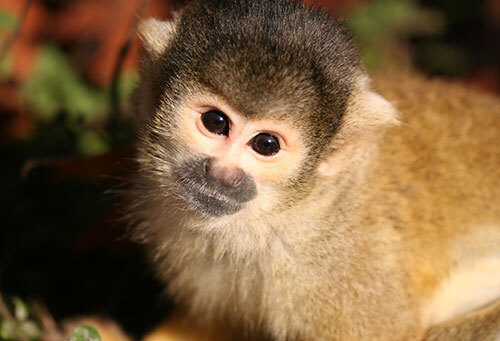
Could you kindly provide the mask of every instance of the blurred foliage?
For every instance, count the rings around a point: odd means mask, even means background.
[[[9,13],[0,9],[0,33],[3,31],[4,32],[11,30],[15,27],[17,22],[16,18]],[[12,64],[12,57],[8,55],[1,60],[0,61],[0,82],[4,81],[9,77]],[[5,39],[6,35],[0,34],[0,43]]]
[[[56,330],[44,330],[41,321],[42,316],[33,316],[30,311],[28,306],[24,301],[17,297],[12,297],[12,311],[5,303],[0,294],[0,340],[5,341],[37,341],[43,339],[41,338],[50,340],[54,339],[61,340],[64,336],[65,332],[59,329],[57,325],[53,325],[50,327]],[[82,324],[74,327],[69,338],[66,339],[69,341],[101,341],[100,335],[93,327]],[[55,336],[50,334],[56,333]],[[47,315],[45,318],[49,318]]]
[[[432,40],[423,44],[419,50],[419,60],[425,64],[425,68],[429,71],[450,75],[455,75],[466,72],[471,66],[471,60],[463,50],[459,47],[449,43],[441,41],[432,41]]]
[[[169,311],[169,304],[159,300],[163,287],[149,272],[148,263],[137,247],[118,239],[124,233],[113,218],[120,200],[109,191],[120,186],[120,180],[112,181],[122,166],[119,162],[97,180],[84,173],[90,169],[97,169],[102,159],[112,159],[116,151],[133,144],[134,128],[126,116],[120,116],[116,111],[127,112],[127,99],[139,78],[136,71],[128,69],[118,78],[119,108],[112,106],[109,85],[91,80],[85,63],[79,63],[79,53],[84,50],[84,61],[101,54],[91,54],[105,50],[111,39],[90,38],[94,50],[79,49],[79,43],[86,40],[76,35],[64,43],[51,36],[40,38],[33,24],[37,41],[26,40],[35,49],[32,72],[27,79],[15,77],[16,55],[8,54],[0,63],[0,117],[1,125],[10,120],[34,125],[28,136],[22,138],[3,136],[0,141],[2,187],[0,193],[0,289],[10,294],[39,298],[48,304],[56,320],[72,316],[98,313],[111,316],[137,336],[151,328]],[[363,0],[353,9],[347,21],[357,40],[368,68],[373,69],[415,61],[418,68],[432,74],[462,75],[484,66],[498,68],[500,39],[484,23],[483,1],[430,0]],[[30,316],[20,300],[12,302],[14,320],[0,322],[0,340],[19,333],[30,337],[37,335]],[[38,18],[51,18],[49,14],[62,13],[79,0],[41,0],[45,11]],[[0,9],[0,43],[16,25],[18,17]],[[96,335],[86,327],[76,330],[71,341],[87,341]],[[16,88],[15,97],[8,102],[20,107],[2,106],[2,90]],[[75,161],[74,167],[82,173],[66,175],[63,167],[67,161]],[[113,25],[130,25],[129,17],[125,23],[113,21]],[[5,124],[2,128],[8,133],[11,125]],[[101,35],[116,34],[102,30]],[[106,18],[104,11],[99,18]],[[80,23],[87,35],[86,27]]]
[[[93,328],[89,326],[83,325],[75,328],[73,332],[72,336],[69,341],[101,341],[101,339],[97,331]]]
[[[15,26],[17,22],[17,19],[12,15],[8,12],[4,11],[2,11],[0,7],[0,30],[9,29],[13,29]]]
[[[476,72],[481,69],[487,69],[493,78],[499,77],[500,69],[500,23],[494,19],[500,17],[500,13],[490,13],[494,8],[493,4],[495,0],[459,1],[445,0],[422,0],[423,6],[432,6],[435,10],[446,14],[447,21],[446,30],[437,35],[416,37],[411,40],[415,53],[414,61],[417,68],[427,73],[457,77]],[[499,12],[500,7],[496,6]]]
[[[2,301],[0,303],[2,305],[0,311],[0,340],[11,341],[19,341],[23,340],[27,341],[32,340],[38,340],[42,333],[41,329],[36,322],[32,319],[28,310],[28,305],[20,299],[15,296],[12,300],[12,304],[14,308],[14,314],[11,313]],[[0,301],[2,298],[0,295]]]
[[[109,106],[108,99],[105,92],[92,87],[83,80],[72,67],[66,55],[59,49],[54,46],[45,46],[41,50],[32,75],[23,86],[23,95],[35,114],[43,120],[50,120],[55,118],[58,113],[64,112],[67,118],[69,123],[77,122],[94,123],[98,120],[106,120],[109,112]]]
[[[63,51],[54,46],[46,46],[41,49],[32,77],[22,86],[22,96],[30,107],[37,118],[45,122],[52,122],[63,116],[65,126],[76,134],[77,142],[77,154],[88,155],[104,154],[110,150],[113,136],[108,135],[102,130],[95,127],[101,127],[109,121],[110,107],[110,97],[108,89],[99,89],[88,84],[74,69]],[[134,87],[137,77],[135,73],[125,73],[120,77],[118,82],[119,98],[123,103]],[[123,128],[129,132],[129,128],[125,124]]]
[[[8,55],[2,60],[0,60],[0,82],[1,82],[7,79],[10,75],[12,67],[12,57],[9,55]]]
[[[78,67],[68,48],[54,42],[41,41],[33,55],[32,73],[27,79],[19,78],[12,72],[12,62],[18,62],[12,50],[0,63],[0,123],[6,133],[9,120],[21,119],[18,124],[24,124],[26,119],[35,127],[27,137],[11,139],[8,134],[0,136],[0,151],[2,155],[0,199],[0,289],[7,294],[39,299],[46,302],[57,322],[69,316],[99,314],[111,316],[124,326],[134,326],[130,334],[140,334],[148,330],[163,317],[169,304],[157,299],[162,287],[148,271],[146,260],[135,245],[123,241],[124,231],[113,218],[107,218],[118,204],[117,196],[106,193],[119,184],[113,168],[97,177],[87,176],[109,155],[130,145],[134,135],[134,128],[129,120],[115,111],[127,112],[127,98],[137,82],[137,71],[129,69],[121,72],[117,84],[119,108],[112,106],[109,86],[97,86],[89,81],[84,69]],[[15,17],[0,10],[0,45],[10,32],[3,28],[13,28]],[[7,333],[18,332],[21,325],[29,327],[26,321],[8,322],[2,319],[2,341]],[[16,89],[4,108],[2,101],[12,88]],[[67,163],[79,174],[64,174]],[[52,8],[64,11],[63,1],[59,1]],[[75,333],[74,340],[88,340]],[[19,106],[17,113],[11,103]],[[120,168],[117,160],[115,168]]]
[[[355,36],[362,52],[364,62],[369,69],[375,69],[383,67],[395,60],[389,60],[385,50],[394,47],[408,37],[418,35],[431,35],[440,32],[443,28],[445,24],[443,16],[438,12],[429,8],[425,8],[410,0],[379,0],[365,3],[355,10],[351,15],[347,23]]]

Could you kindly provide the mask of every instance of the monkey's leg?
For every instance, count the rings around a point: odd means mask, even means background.
[[[427,331],[425,341],[445,341],[449,340],[472,341],[500,341],[500,299],[493,303],[465,315],[442,323],[432,327]]]

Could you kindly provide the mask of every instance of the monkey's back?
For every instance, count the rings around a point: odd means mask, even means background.
[[[465,257],[472,259],[500,251],[500,99],[479,93],[462,85],[438,80],[428,80],[415,74],[394,73],[374,76],[374,88],[395,105],[400,114],[401,126],[389,129],[382,139],[373,175],[380,181],[372,181],[370,200],[382,216],[392,215],[393,224],[403,240],[402,252],[404,260],[409,263],[410,277],[416,291],[425,296],[431,295],[443,278]]]

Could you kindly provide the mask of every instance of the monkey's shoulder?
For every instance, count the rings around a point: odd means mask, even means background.
[[[484,130],[490,131],[494,134],[500,134],[500,97],[481,92],[462,81],[453,81],[435,77],[429,78],[414,72],[388,72],[383,74],[374,74],[373,79],[374,88],[395,105],[401,115],[401,119],[404,125],[410,125],[419,128],[434,129],[442,132],[459,133],[463,136],[464,133],[477,134],[477,128],[483,129],[480,135],[484,136]]]
[[[387,154],[386,158],[394,158],[410,167],[407,171],[424,174],[427,182],[442,180],[443,176],[449,181],[472,182],[474,186],[491,185],[500,179],[500,147],[500,98],[479,92],[463,84],[437,79],[428,79],[420,75],[408,73],[391,73],[374,77],[374,87],[397,108],[401,124],[388,130],[381,141],[381,150]],[[476,181],[481,177],[482,185]]]
[[[399,113],[401,124],[388,129],[379,142],[379,151],[371,169],[368,183],[369,206],[380,216],[387,216],[403,239],[417,292],[432,292],[444,274],[459,261],[460,250],[465,250],[473,258],[482,254],[476,245],[485,245],[485,241],[492,240],[494,245],[487,250],[497,252],[500,239],[500,159],[500,100],[493,96],[481,93],[458,83],[434,79],[430,80],[415,74],[402,73],[374,76],[374,88],[394,105]]]
[[[374,87],[395,106],[399,113],[401,125],[388,129],[379,142],[379,154],[374,171],[375,175],[380,177],[381,187],[390,187],[406,199],[414,193],[413,206],[421,205],[422,214],[428,211],[430,215],[448,211],[453,208],[460,217],[490,214],[500,221],[500,190],[498,185],[500,178],[500,100],[491,95],[484,94],[460,84],[436,79],[430,80],[418,75],[406,73],[398,74],[388,74],[381,77],[374,77]],[[406,187],[409,193],[402,193]]]

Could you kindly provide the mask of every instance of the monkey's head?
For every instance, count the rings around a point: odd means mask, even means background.
[[[140,30],[146,53],[142,74],[142,83],[135,98],[139,113],[144,120],[139,151],[140,174],[146,197],[169,214],[179,211],[210,219],[238,214],[258,215],[277,210],[286,210],[309,195],[319,176],[328,176],[333,161],[331,156],[342,148],[348,135],[358,134],[395,119],[389,104],[368,90],[365,73],[352,39],[342,24],[320,10],[311,8],[294,1],[264,0],[209,0],[192,2],[170,22],[151,20],[142,23]]]

